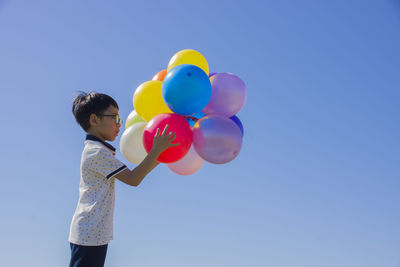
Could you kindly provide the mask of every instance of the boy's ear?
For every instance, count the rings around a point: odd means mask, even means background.
[[[90,126],[97,126],[99,123],[99,119],[96,114],[92,113],[90,116],[89,120]]]

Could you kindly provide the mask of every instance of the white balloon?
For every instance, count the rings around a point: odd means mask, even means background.
[[[127,128],[123,133],[120,140],[120,148],[121,152],[126,159],[132,163],[136,164],[140,164],[147,155],[147,153],[144,148],[143,143],[143,135],[144,129],[146,125],[146,122],[138,122]]]
[[[199,170],[202,166],[204,162],[204,159],[203,159],[199,156],[195,150],[193,144],[190,148],[190,149],[186,155],[180,160],[176,162],[168,164],[167,163],[168,168],[174,172],[175,173],[181,175],[189,175],[193,174]]]

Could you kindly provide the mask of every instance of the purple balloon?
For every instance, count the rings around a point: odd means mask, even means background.
[[[242,144],[242,135],[240,129],[236,123],[229,118],[216,115],[210,115],[212,116],[207,116],[197,121],[193,129],[193,144],[196,151],[203,159],[211,163],[222,164],[232,161],[240,152]]]
[[[230,117],[236,114],[242,108],[246,101],[247,96],[247,92],[246,87],[243,81],[237,76],[233,74],[229,73],[217,73],[210,78],[212,88],[211,97],[207,105],[202,112],[208,115],[220,115]]]

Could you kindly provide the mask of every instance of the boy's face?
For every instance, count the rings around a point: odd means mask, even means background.
[[[118,135],[121,124],[116,122],[116,116],[119,117],[119,110],[115,107],[111,104],[103,113],[98,116],[94,114],[91,115],[96,117],[96,119],[91,120],[91,129],[93,129],[99,137],[105,140],[112,141],[114,141]]]

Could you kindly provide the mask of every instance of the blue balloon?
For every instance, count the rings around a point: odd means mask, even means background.
[[[243,137],[244,133],[244,129],[242,124],[239,118],[235,115],[229,118],[234,121],[239,127],[241,131]]]
[[[172,111],[181,115],[189,115],[197,113],[203,110],[207,105],[211,96],[211,84],[207,74],[200,68],[196,66],[187,64],[183,64],[175,67],[168,72],[162,83],[162,95],[165,102]]]

